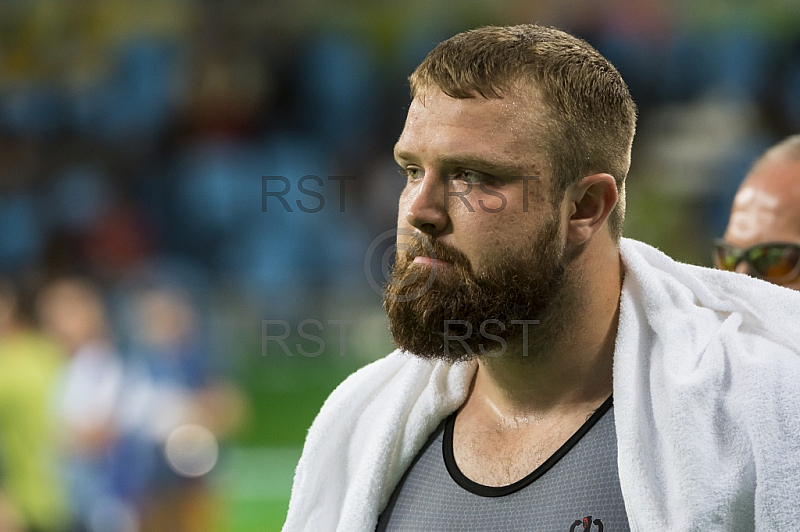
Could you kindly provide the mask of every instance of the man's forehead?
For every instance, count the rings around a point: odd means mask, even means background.
[[[426,111],[434,110],[446,103],[466,102],[475,105],[469,106],[476,109],[487,108],[496,113],[503,114],[517,114],[521,112],[540,112],[544,109],[541,104],[542,99],[537,89],[516,84],[503,91],[498,91],[496,95],[485,96],[475,91],[470,98],[456,98],[447,94],[440,88],[436,86],[421,88],[413,98],[409,108],[409,114]]]
[[[487,130],[500,129],[515,122],[521,122],[524,113],[512,100],[495,98],[488,100],[482,97],[459,99],[439,93],[422,95],[412,100],[407,114],[404,132],[417,126],[426,127],[436,126],[443,127],[451,126],[462,128],[470,128]]]
[[[741,209],[770,210],[776,209],[780,202],[780,197],[774,193],[774,192],[754,184],[750,184],[743,187],[737,194],[734,200],[734,207]]]
[[[511,93],[500,98],[452,98],[437,88],[418,94],[411,102],[404,128],[395,147],[395,154],[405,154],[423,150],[446,143],[448,149],[458,153],[459,146],[478,151],[508,150],[509,154],[523,152],[542,152],[534,148],[539,145],[540,133],[544,128],[529,97]]]
[[[725,236],[734,243],[744,245],[777,240],[800,241],[800,189],[786,186],[792,180],[787,180],[785,175],[768,174],[759,172],[752,175],[737,193],[734,201],[730,220]],[[771,170],[780,169],[774,166]]]
[[[751,171],[750,175],[742,188],[743,193],[747,187],[762,191],[766,194],[773,196],[780,201],[800,199],[800,160],[792,159],[777,155],[768,158]]]

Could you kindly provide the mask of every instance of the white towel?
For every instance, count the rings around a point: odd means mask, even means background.
[[[614,399],[619,455],[619,474],[632,530],[778,531],[800,516],[800,294],[746,276],[676,263],[655,249],[627,239],[620,246],[626,269],[614,363]]]
[[[393,489],[427,438],[440,422],[464,401],[475,370],[475,364],[460,364],[451,366],[441,363],[429,363],[398,351],[361,369],[342,383],[326,401],[308,433],[304,449],[296,470],[290,505],[283,531],[325,532],[330,531],[345,532],[374,531],[380,511],[385,507]]]
[[[619,455],[619,474],[632,530],[772,531],[782,529],[800,514],[800,294],[743,276],[676,263],[650,246],[623,238],[621,251],[626,270],[614,364],[614,397]],[[475,363],[452,365],[425,362],[398,351],[354,373],[331,394],[311,427],[296,474],[284,532],[372,532],[396,484],[433,429],[464,401],[476,367]]]

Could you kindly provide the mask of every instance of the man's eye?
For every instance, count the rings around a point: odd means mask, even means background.
[[[416,167],[412,167],[402,167],[398,169],[399,173],[404,176],[408,179],[413,181],[421,177],[421,170]]]
[[[472,170],[458,170],[453,176],[453,178],[468,183],[473,184],[492,181],[494,178],[494,176],[480,172]]]

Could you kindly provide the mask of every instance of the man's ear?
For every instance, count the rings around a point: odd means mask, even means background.
[[[566,228],[567,242],[574,245],[581,245],[588,241],[601,228],[618,201],[618,193],[614,177],[605,173],[600,173],[587,176],[567,189],[566,198],[569,203],[569,217]]]

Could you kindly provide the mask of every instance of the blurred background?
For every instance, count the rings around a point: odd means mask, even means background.
[[[760,151],[800,128],[800,4],[794,0],[578,0],[423,2],[288,0],[81,0],[3,0],[0,4],[0,531],[274,531],[283,524],[293,472],[306,430],[327,395],[348,373],[392,350],[378,293],[390,258],[398,195],[403,183],[390,156],[409,102],[406,78],[433,45],[459,31],[483,25],[535,22],[565,29],[590,41],[620,69],[641,109],[629,179],[626,236],[641,239],[686,262],[710,266],[709,239],[722,235],[735,189]]]

